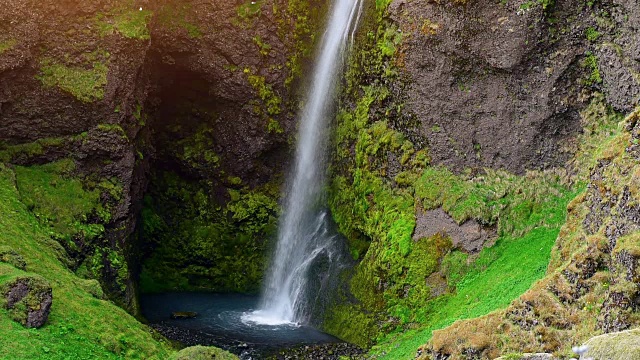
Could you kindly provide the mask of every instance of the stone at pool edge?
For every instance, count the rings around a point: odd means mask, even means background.
[[[190,312],[188,311],[184,312],[178,311],[180,312],[172,312],[170,317],[172,318],[170,319],[190,319],[194,318],[198,316],[198,313],[196,312]]]

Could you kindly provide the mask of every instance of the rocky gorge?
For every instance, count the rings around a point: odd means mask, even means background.
[[[333,122],[328,208],[351,258],[326,302],[313,316],[313,325],[347,342],[344,354],[318,348],[293,350],[282,358],[386,358],[463,359],[526,358],[524,353],[544,353],[571,359],[573,346],[587,342],[598,359],[624,359],[639,348],[631,341],[615,353],[606,336],[632,336],[639,325],[640,192],[640,5],[631,0],[368,0],[342,77]],[[141,293],[192,291],[259,293],[281,210],[280,198],[295,143],[297,118],[329,4],[302,0],[221,1],[163,0],[30,1],[6,0],[0,11],[0,291],[0,358],[197,358],[199,352],[222,358],[234,356],[212,348],[181,348],[144,324],[138,302]],[[212,345],[184,340],[186,345]]]

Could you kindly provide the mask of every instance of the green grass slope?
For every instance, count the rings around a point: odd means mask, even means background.
[[[174,352],[168,344],[153,335],[150,329],[123,310],[110,302],[97,298],[101,292],[95,290],[96,282],[79,278],[64,266],[60,260],[60,248],[49,238],[50,228],[38,221],[21,201],[15,183],[15,173],[0,163],[0,246],[8,246],[23,256],[27,264],[27,272],[41,275],[49,281],[53,289],[53,304],[47,324],[40,329],[26,329],[9,318],[6,310],[0,308],[0,359],[166,359]],[[0,283],[24,272],[6,264],[0,263]]]

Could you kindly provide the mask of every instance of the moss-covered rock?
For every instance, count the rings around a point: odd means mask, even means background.
[[[192,181],[171,172],[158,173],[152,183],[151,192],[145,199],[145,206],[142,212],[142,230],[141,237],[145,244],[145,251],[141,276],[141,288],[143,292],[186,290],[228,291],[251,293],[258,292],[265,266],[265,257],[268,241],[274,234],[278,211],[279,184],[275,182],[253,189],[239,185],[228,184],[226,197],[221,197],[212,190],[209,180]]]
[[[97,299],[104,299],[104,292],[99,281],[95,279],[78,279],[76,283],[83,290],[90,294]]]
[[[39,328],[45,324],[49,315],[53,299],[52,288],[48,281],[39,275],[31,274],[26,275],[18,275],[6,281],[0,285],[0,305],[8,310],[9,316],[15,321],[20,323],[27,328]]]
[[[0,262],[3,262],[13,266],[18,269],[22,270],[26,270],[26,266],[27,266],[26,262],[22,256],[17,252],[13,249],[7,246],[0,246]]]
[[[640,329],[634,329],[625,331],[601,335],[589,339],[585,344],[588,349],[585,356],[597,360],[617,360],[640,359]]]
[[[172,360],[237,360],[238,357],[230,353],[220,349],[214,347],[196,346],[186,348],[175,354],[169,359]]]

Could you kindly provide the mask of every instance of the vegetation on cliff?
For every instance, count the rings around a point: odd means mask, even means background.
[[[228,199],[221,203],[210,191],[210,187],[206,181],[189,181],[172,172],[159,172],[154,177],[151,191],[145,198],[142,213],[142,236],[151,256],[143,262],[140,286],[143,292],[187,290],[201,290],[225,292],[244,292],[253,293],[258,292],[264,270],[268,239],[274,235],[278,211],[279,183],[268,184],[260,188],[250,189],[239,184],[228,187]]]
[[[336,300],[339,304],[329,313],[323,326],[330,332],[364,346],[376,344],[371,353],[384,358],[400,359],[414,357],[418,347],[429,339],[433,330],[444,328],[457,320],[478,317],[506,307],[546,274],[553,247],[565,221],[569,202],[582,191],[588,175],[584,168],[595,161],[603,140],[613,135],[620,116],[602,104],[602,97],[597,94],[585,114],[587,132],[580,139],[573,164],[580,174],[572,176],[563,171],[531,171],[522,176],[491,170],[464,170],[455,175],[444,167],[429,165],[428,148],[416,149],[411,140],[411,119],[403,113],[403,101],[397,89],[402,80],[397,67],[402,61],[402,35],[385,16],[387,3],[377,1],[375,10],[370,10],[365,29],[358,40],[346,78],[345,94],[336,122],[335,154],[330,202],[332,213],[341,231],[348,236],[353,257],[361,261],[348,277],[349,290]],[[420,212],[441,207],[458,225],[470,221],[495,229],[497,236],[494,244],[473,255],[455,246],[445,232],[425,238],[412,237]],[[461,338],[475,339],[469,333],[457,328]],[[454,354],[465,353],[459,346]],[[595,81],[591,71],[589,85]]]

